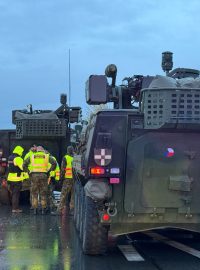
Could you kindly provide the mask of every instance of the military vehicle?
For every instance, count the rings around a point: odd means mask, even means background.
[[[81,138],[74,161],[75,189],[75,212],[74,219],[82,244],[84,254],[102,254],[107,250],[108,233],[111,232],[117,235],[158,228],[169,227],[200,231],[200,139],[200,83],[199,70],[184,68],[177,68],[173,70],[172,52],[163,52],[162,57],[162,67],[166,74],[153,76],[135,75],[124,79],[122,85],[116,86],[117,67],[112,64],[107,67],[104,75],[91,75],[86,84],[86,102],[91,105],[105,104],[111,101],[114,105],[112,109],[101,110],[92,116]],[[109,83],[107,78],[111,78]]]
[[[6,177],[7,159],[16,145],[21,145],[26,150],[23,152],[27,153],[34,144],[41,145],[51,153],[57,160],[60,164],[62,158],[66,152],[67,147],[70,143],[70,139],[72,131],[70,124],[72,124],[80,121],[81,117],[81,107],[69,107],[67,104],[67,97],[65,94],[61,94],[60,99],[61,104],[57,110],[33,110],[31,103],[26,110],[12,110],[12,123],[16,125],[16,129],[4,130],[0,130],[0,203],[9,204],[9,198],[7,189],[6,189],[3,181]],[[30,186],[29,180],[25,180],[23,183],[23,191],[29,190]]]

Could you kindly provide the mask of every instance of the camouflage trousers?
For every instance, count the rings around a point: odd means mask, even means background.
[[[38,201],[40,197],[42,209],[47,207],[47,201],[48,183],[48,179],[47,174],[43,173],[32,173],[30,177],[31,183],[31,203],[33,208],[38,208]]]
[[[74,193],[73,188],[74,182],[72,178],[68,178],[70,179],[65,179],[64,178],[61,192],[61,196],[60,201],[58,208],[58,211],[61,211],[66,205],[69,201],[69,208],[72,209],[74,208]],[[70,195],[70,199],[69,197]]]
[[[48,186],[47,199],[47,204],[49,208],[50,206],[50,209],[53,209],[55,207],[53,197],[54,186],[51,182]]]

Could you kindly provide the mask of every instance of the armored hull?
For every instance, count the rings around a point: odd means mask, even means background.
[[[82,243],[83,251],[87,254],[101,254],[106,251],[108,234],[109,230],[116,234],[123,234],[156,228],[171,227],[200,231],[200,212],[199,207],[200,201],[199,197],[200,189],[200,145],[199,141],[200,131],[200,86],[199,71],[182,68],[168,72],[167,76],[147,76],[137,75],[124,79],[128,81],[127,85],[115,86],[117,68],[113,65],[106,67],[106,77],[112,77],[112,82],[110,86],[103,75],[90,75],[86,85],[86,96],[88,104],[98,104],[113,102],[115,108],[108,110],[102,110],[92,116],[79,144],[78,153],[74,159],[74,170],[76,182],[76,206],[75,221]],[[132,105],[133,101],[138,102],[137,108]],[[92,240],[101,238],[100,242]],[[83,226],[79,221],[83,219]]]

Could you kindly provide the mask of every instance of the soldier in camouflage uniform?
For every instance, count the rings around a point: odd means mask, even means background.
[[[54,199],[53,192],[55,188],[56,182],[58,182],[60,179],[60,167],[55,157],[53,155],[52,157],[56,162],[56,169],[53,171],[51,171],[48,179],[48,191],[47,198],[48,206],[50,210],[50,211],[54,211],[56,207],[54,203]],[[49,164],[50,166],[52,165],[50,164]]]
[[[28,157],[24,162],[24,170],[28,172],[30,176],[31,183],[32,205],[32,206],[34,210],[34,214],[37,214],[38,210],[38,200],[39,196],[41,198],[42,214],[45,214],[47,205],[48,180],[48,178],[50,171],[55,170],[56,166],[56,162],[55,161],[50,155],[46,153],[43,147],[39,146],[38,145],[37,150],[37,151]],[[51,164],[51,166],[49,169],[49,164]]]
[[[24,161],[34,153],[37,151],[37,147],[34,143],[33,145],[26,154],[24,158]],[[33,210],[32,203],[31,204],[32,200],[32,197],[30,183],[29,175],[27,172],[26,175],[27,173],[26,177],[28,184],[29,182],[30,192],[30,200],[31,208],[29,209]]]
[[[69,202],[69,207],[72,215],[73,213],[74,206],[73,187],[73,179],[72,168],[73,156],[74,150],[72,146],[68,146],[67,150],[67,154],[63,157],[61,165],[61,170],[60,172],[61,176],[61,180],[63,180],[62,188],[61,193],[60,203],[58,207],[57,213],[60,214],[64,213],[62,211],[64,207],[65,207],[67,202]],[[70,199],[69,197],[70,195]]]

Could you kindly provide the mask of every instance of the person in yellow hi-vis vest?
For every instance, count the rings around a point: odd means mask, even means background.
[[[18,145],[18,146],[15,147],[11,155],[9,156],[8,161],[8,173],[7,180],[10,192],[11,192],[12,208],[12,212],[15,213],[19,213],[23,211],[20,209],[19,208],[19,201],[20,193],[22,186],[22,182],[24,179],[23,164],[23,160],[22,156],[24,151],[24,148]]]
[[[73,180],[72,165],[73,159],[74,149],[72,146],[68,146],[67,149],[67,154],[63,157],[61,165],[61,170],[60,175],[61,173],[60,179],[63,180],[60,202],[58,207],[57,214],[63,214],[63,209],[70,200],[69,206],[71,215],[72,214],[73,214],[74,207]],[[69,201],[69,197],[70,195],[70,199]]]
[[[48,177],[51,170],[55,170],[56,166],[56,162],[55,161],[49,154],[45,152],[44,148],[38,145],[37,150],[37,151],[27,158],[24,162],[24,170],[28,172],[31,180],[32,207],[34,211],[34,215],[38,213],[38,200],[39,196],[41,198],[42,214],[46,214],[47,203],[48,181]],[[51,165],[51,167],[49,167],[49,162]]]

